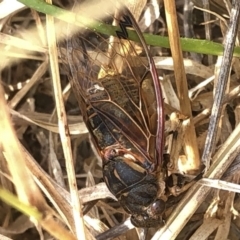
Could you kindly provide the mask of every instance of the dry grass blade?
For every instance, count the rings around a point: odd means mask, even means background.
[[[33,180],[30,173],[27,168],[25,164],[25,159],[20,145],[14,130],[12,126],[8,110],[7,104],[4,98],[4,93],[1,86],[0,90],[1,110],[1,139],[0,137],[3,154],[6,159],[8,163],[8,166],[20,200],[27,204],[31,204],[35,206],[39,209],[46,211],[48,208],[44,199],[36,185]]]
[[[211,40],[212,36],[211,36],[212,34],[210,26],[210,24],[208,24],[210,21],[210,16],[209,12],[205,11],[204,12],[204,22],[206,23],[205,28],[206,39],[209,40]],[[209,5],[209,0],[205,0],[201,1],[203,2],[203,8],[207,10],[209,10],[210,4]],[[213,62],[213,60],[212,56],[208,56],[208,62],[211,66]]]
[[[12,114],[14,123],[20,123],[21,119],[23,120],[23,124],[29,124],[36,125],[42,128],[52,132],[55,133],[59,133],[59,128],[57,123],[55,122],[49,122],[50,115],[48,114],[33,112],[28,112],[30,111],[24,112],[18,112],[14,110],[10,110],[11,115]],[[86,126],[83,122],[82,118],[78,116],[69,116],[68,119],[69,127],[69,131],[71,135],[79,135],[88,134],[88,129],[87,131]]]
[[[123,223],[125,224],[122,224],[118,225],[113,228],[112,228],[108,231],[104,232],[104,233],[99,235],[97,238],[97,240],[103,240],[118,237],[121,233],[126,231],[130,229],[133,229],[134,227],[131,222],[129,217],[129,219],[128,219]]]
[[[35,161],[28,152],[24,148],[24,152],[27,166],[31,171],[37,184],[38,184],[40,188],[51,201],[56,209],[57,209],[59,214],[62,218],[67,226],[71,229],[74,227],[74,222],[72,213],[69,202],[70,202],[70,198],[66,199],[65,194],[66,196],[66,190],[63,189],[54,182],[43,170]]]
[[[74,220],[75,226],[75,232],[78,239],[86,239],[83,218],[82,209],[79,198],[77,190],[77,186],[74,167],[71,146],[71,142],[69,134],[69,130],[67,124],[67,120],[62,93],[60,81],[60,77],[58,65],[58,54],[56,41],[55,34],[54,22],[54,18],[50,16],[47,16],[47,31],[49,50],[50,63],[54,89],[58,119],[59,131],[63,147],[64,154],[65,158],[68,177],[69,185],[71,196],[71,202]]]
[[[13,239],[3,236],[5,235],[0,234],[1,239],[4,240],[11,240]]]
[[[4,44],[8,44],[9,46],[16,47],[24,51],[24,50],[36,51],[42,53],[46,53],[46,49],[40,46],[32,44],[31,46],[28,41],[18,38],[9,35],[3,34],[5,33],[0,33],[1,43]]]
[[[19,198],[22,202],[28,205],[35,207],[44,216],[40,219],[32,219],[35,223],[40,225],[54,236],[60,239],[74,239],[73,236],[54,220],[50,208],[47,204],[40,191],[34,181],[25,163],[25,157],[23,151],[15,133],[12,127],[7,105],[5,101],[3,91],[0,85],[0,94],[1,110],[0,114],[1,118],[1,138],[0,138],[3,154],[5,158],[8,163],[8,167]]]
[[[43,62],[36,71],[35,73],[27,84],[18,92],[10,102],[10,107],[14,108],[21,100],[29,90],[30,89],[40,80],[43,75],[44,74],[46,73],[48,65],[48,60],[46,59],[47,60]]]
[[[184,140],[184,147],[187,160],[186,162],[185,171],[189,174],[195,174],[199,172],[201,163],[200,164],[200,159],[199,152],[197,148],[197,142],[196,135],[193,123],[190,103],[188,93],[187,81],[183,63],[183,58],[179,40],[179,31],[178,27],[176,10],[175,1],[165,0],[164,2],[165,6],[165,10],[168,29],[169,39],[173,58],[175,71],[174,71],[176,82],[178,94],[180,105],[180,109],[182,113],[190,119],[186,123],[185,135]]]

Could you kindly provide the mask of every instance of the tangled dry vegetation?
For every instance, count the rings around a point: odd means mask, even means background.
[[[62,27],[59,21],[31,9],[19,7],[17,2],[5,0],[0,4],[1,30],[0,37],[1,47],[0,62],[1,70],[0,113],[1,143],[0,168],[0,239],[104,239],[117,237],[119,239],[144,239],[145,234],[147,239],[224,239],[239,240],[240,232],[239,213],[240,209],[239,192],[239,155],[240,147],[238,140],[240,132],[239,125],[239,82],[240,70],[239,58],[225,59],[221,56],[204,55],[199,53],[183,52],[183,60],[177,46],[178,36],[172,35],[167,28],[167,20],[173,31],[179,31],[181,37],[207,39],[219,43],[227,42],[226,33],[234,24],[229,22],[231,9],[238,6],[223,0],[211,0],[208,11],[201,1],[165,1],[165,8],[163,1],[151,1],[150,5],[145,2],[137,1],[139,5],[134,5],[140,14],[144,9],[139,26],[146,32],[170,37],[172,50],[152,46],[151,51],[158,69],[164,94],[166,121],[166,150],[170,154],[171,164],[169,170],[182,187],[191,186],[184,194],[168,198],[164,220],[165,224],[159,229],[149,229],[147,233],[135,228],[127,220],[125,228],[120,224],[128,217],[114,197],[108,190],[102,179],[102,163],[94,150],[76,101],[69,85],[67,77],[61,65],[54,40],[54,31]],[[220,98],[222,91],[226,92],[220,105],[220,113],[217,122],[208,127],[217,110],[212,108],[216,98]],[[72,6],[73,2],[57,0],[54,4],[66,9]],[[204,172],[200,160],[202,156],[208,168],[203,177],[193,178]],[[6,196],[8,192],[15,194],[21,202]],[[219,80],[225,88],[216,89]],[[172,8],[172,2],[176,3],[176,14]],[[226,77],[221,69],[230,70]],[[239,43],[239,33],[236,37],[236,47]],[[174,24],[174,20],[178,21],[178,30]],[[173,11],[170,17],[165,12]],[[150,26],[145,25],[147,21],[151,22]],[[25,208],[20,203],[26,203]],[[182,70],[184,64],[185,74]],[[234,39],[232,34],[229,39]]]

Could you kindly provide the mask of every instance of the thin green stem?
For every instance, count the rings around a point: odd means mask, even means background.
[[[35,10],[52,16],[60,20],[82,27],[92,29],[92,30],[102,34],[116,36],[116,31],[120,29],[115,26],[109,25],[86,17],[80,16],[70,11],[64,10],[58,7],[49,4],[41,0],[17,0],[30,8],[35,9]],[[192,39],[184,38],[180,39],[182,49],[183,51],[200,53],[202,54],[219,55],[223,55],[223,45],[218,43],[213,42],[206,40]],[[165,37],[149,34],[144,34],[145,39],[147,44],[149,45],[162,47],[169,48],[169,41],[167,37]],[[134,41],[138,41],[136,33],[132,30],[128,30],[129,39]],[[235,47],[233,56],[240,57],[240,47]]]

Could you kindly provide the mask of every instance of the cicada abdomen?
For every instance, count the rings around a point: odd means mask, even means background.
[[[88,28],[84,31],[73,35],[69,30],[67,41],[65,62],[70,68],[70,80],[86,124],[98,152],[103,161],[103,177],[109,189],[118,199],[123,208],[130,214],[132,223],[138,227],[154,227],[160,225],[165,207],[165,203],[162,199],[165,187],[162,166],[162,160],[164,140],[163,134],[164,126],[163,101],[159,81],[153,60],[150,55],[142,34],[133,16],[127,8],[118,6],[116,12],[111,14],[107,13],[95,21],[112,23],[116,26],[115,37],[96,33]],[[129,40],[129,32],[134,30],[137,43]]]

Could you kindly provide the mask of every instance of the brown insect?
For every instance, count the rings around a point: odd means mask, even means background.
[[[163,102],[161,90],[156,69],[140,29],[130,11],[125,7],[120,7],[114,17],[106,14],[106,18],[98,21],[114,22],[118,27],[115,37],[110,37],[89,30],[73,35],[69,32],[66,43],[67,52],[63,60],[70,70],[69,78],[87,127],[92,137],[95,146],[103,162],[103,174],[104,180],[109,189],[118,199],[121,205],[131,216],[132,223],[137,227],[156,227],[162,223],[162,215],[165,209],[165,203],[161,197],[164,193],[165,185],[164,181],[165,173],[162,164],[164,141],[164,123]],[[128,30],[135,30],[139,45],[128,39]],[[146,60],[141,59],[139,49]]]

